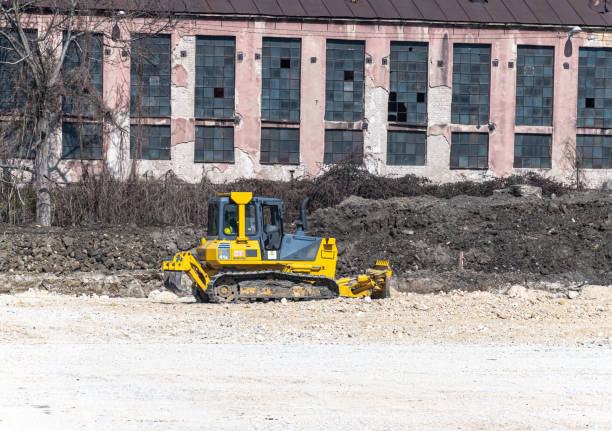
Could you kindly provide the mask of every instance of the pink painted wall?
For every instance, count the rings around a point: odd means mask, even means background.
[[[199,35],[227,35],[236,37],[236,52],[244,54],[244,59],[236,64],[235,109],[241,123],[235,127],[235,147],[249,157],[253,165],[248,171],[235,164],[232,173],[223,178],[222,173],[231,171],[231,165],[220,164],[216,166],[220,176],[216,179],[233,179],[240,176],[267,178],[283,177],[282,173],[298,169],[302,175],[317,175],[322,167],[325,127],[338,127],[324,121],[325,99],[325,39],[351,39],[365,41],[366,54],[373,58],[372,64],[365,64],[365,76],[371,79],[375,86],[389,90],[389,67],[382,65],[382,58],[389,56],[391,41],[429,42],[429,89],[452,86],[453,43],[491,44],[492,60],[499,60],[499,66],[491,68],[490,122],[496,126],[491,133],[486,125],[480,127],[448,124],[430,124],[423,128],[430,135],[443,135],[449,143],[453,131],[489,133],[489,163],[491,173],[500,177],[513,172],[514,133],[548,133],[553,135],[553,174],[564,166],[566,144],[575,142],[579,46],[594,44],[592,35],[586,32],[579,34],[572,39],[573,53],[569,58],[565,56],[566,35],[555,31],[521,31],[517,30],[385,25],[356,25],[348,23],[303,23],[295,22],[199,20],[183,22],[172,37],[172,46],[176,46],[180,37]],[[302,38],[300,150],[301,166],[259,166],[259,154],[261,130],[261,60],[254,60],[255,53],[261,53],[262,37],[279,37]],[[535,127],[515,126],[516,54],[517,45],[555,46],[555,66],[554,117],[552,127]],[[104,74],[105,97],[110,106],[126,106],[125,94],[129,94],[129,59],[121,58],[116,49],[112,54],[113,62],[105,65]],[[173,146],[195,139],[195,122],[193,118],[173,118],[171,122],[173,129]],[[438,178],[449,178],[448,159],[438,167],[409,167],[397,169],[392,173],[416,173]],[[172,68],[173,86],[184,87],[196,71],[181,67]],[[429,112],[429,118],[450,115],[450,105],[434,107],[438,112]],[[201,165],[185,166],[186,171],[199,169]],[[569,63],[569,69],[562,68],[565,62]],[[316,62],[311,64],[310,57],[316,57]],[[438,67],[438,61],[444,61],[443,67]],[[507,64],[511,61],[515,63],[512,69]]]

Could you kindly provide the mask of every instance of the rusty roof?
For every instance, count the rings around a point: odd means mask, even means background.
[[[298,19],[302,18],[325,19],[392,20],[460,23],[487,24],[516,24],[568,26],[572,25],[603,27],[612,25],[612,13],[598,13],[589,6],[589,0],[188,0],[174,1],[169,2],[175,5],[174,11],[208,15],[246,15]],[[601,0],[608,1],[612,10],[612,0]]]

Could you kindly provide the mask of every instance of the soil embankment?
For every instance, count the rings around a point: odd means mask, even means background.
[[[447,200],[428,196],[374,200],[351,197],[335,207],[320,209],[311,214],[309,227],[312,234],[336,237],[339,250],[338,275],[354,275],[373,265],[377,259],[390,259],[395,276],[396,288],[421,292],[450,290],[456,288],[467,290],[498,290],[516,283],[548,290],[578,289],[583,284],[612,285],[612,195],[604,192],[568,194],[558,198],[516,197],[506,193],[497,193],[489,197],[458,196]],[[144,296],[161,286],[160,264],[164,258],[180,250],[193,249],[205,234],[204,227],[138,227],[134,225],[103,227],[56,228],[18,227],[3,225],[0,237],[0,282],[0,292],[22,291],[32,287],[69,293],[85,292],[118,296]],[[464,270],[458,270],[460,252],[464,257]]]

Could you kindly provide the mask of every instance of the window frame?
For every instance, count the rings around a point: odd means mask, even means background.
[[[428,95],[429,83],[429,42],[391,41],[390,46],[389,63],[389,74],[390,82],[387,121],[392,124],[409,125],[422,126],[428,124],[428,103],[429,99]],[[405,104],[413,103],[418,104],[423,102],[425,109],[423,122],[403,121],[399,121],[399,109],[395,112],[396,118],[394,121],[391,117],[391,103],[400,103],[397,96],[400,92],[395,91],[396,95],[396,101],[391,101],[392,93],[393,79],[394,73],[401,73],[401,70],[393,71],[394,61],[411,64],[421,64],[418,62],[402,61],[393,59],[394,47],[404,46],[409,48],[409,52],[416,47],[424,47],[427,59],[424,61],[425,67],[425,87],[424,92],[413,92],[416,96],[417,102],[412,102],[406,101]],[[419,103],[418,98],[418,94],[424,94],[424,101]],[[414,84],[418,86],[421,82],[417,79]],[[398,87],[403,81],[397,80]],[[401,92],[407,95],[412,92]],[[414,74],[420,73],[417,69]],[[407,81],[403,83],[409,84],[411,82]],[[407,118],[409,113],[406,111]],[[418,117],[418,108],[416,114]],[[399,50],[394,52],[400,52]]]
[[[260,151],[260,164],[265,165],[299,165],[301,160],[301,141],[300,130],[299,128],[279,127],[271,127],[266,126],[261,128]],[[283,153],[280,149],[282,142],[294,142],[291,140],[282,140],[281,135],[283,131],[289,131],[297,135],[297,151],[287,151],[289,158],[286,162],[280,160],[280,154]],[[264,142],[274,143],[274,141],[270,139],[264,139],[264,131],[271,131],[278,132],[279,137],[278,142],[279,151],[274,151],[270,149],[264,151]],[[263,155],[264,153],[271,154],[278,153],[278,161],[264,161]],[[290,161],[291,154],[297,154],[297,161]]]
[[[515,133],[514,140],[514,146],[513,169],[552,169],[552,134],[540,133]],[[517,146],[517,139],[527,137],[548,137],[548,158],[541,155],[532,156],[517,155],[517,147],[524,148],[528,148],[528,143]],[[525,166],[525,160],[535,160],[535,158],[539,160],[538,166]],[[542,166],[542,159],[549,159],[549,166]],[[520,158],[520,166],[517,165],[517,158]]]
[[[138,34],[136,39],[132,40],[130,47],[130,52],[134,52],[134,44],[142,43],[148,39],[154,40],[159,39],[167,40],[168,46],[167,54],[165,52],[163,55],[168,57],[167,68],[168,66],[168,86],[167,84],[168,94],[167,98],[168,104],[168,114],[154,113],[152,107],[159,111],[160,104],[144,106],[144,104],[139,108],[143,111],[137,111],[133,104],[135,98],[131,95],[135,84],[134,77],[136,73],[134,69],[137,63],[133,54],[130,59],[130,104],[129,109],[130,117],[137,118],[170,118],[172,115],[172,43],[170,34],[162,33],[159,34]],[[147,88],[151,86],[150,81],[152,77],[160,77],[159,73],[158,75],[151,75],[146,77],[149,81]],[[142,98],[151,97],[151,94],[145,95],[143,93]],[[159,83],[156,87],[165,89],[166,85],[162,87]],[[161,100],[163,96],[154,96],[156,99]],[[146,88],[142,83],[140,88]],[[145,79],[143,79],[139,82],[144,83]],[[145,78],[144,73],[140,78]],[[137,50],[140,51],[140,46]],[[156,55],[156,52],[151,55]]]
[[[427,131],[403,130],[387,130],[387,151],[386,166],[407,166],[412,167],[425,166],[427,163]],[[392,141],[391,136],[402,136],[400,135],[409,136],[414,136],[421,135],[424,139],[422,145],[423,147],[423,164],[416,163],[416,159],[421,155],[416,152],[416,148],[422,144],[414,142],[408,142]],[[409,145],[415,145],[415,152],[412,154],[407,152],[401,153],[391,153],[392,144],[400,144],[404,146],[404,148]],[[415,163],[390,163],[390,158],[401,157],[410,157],[412,155],[415,159]]]
[[[269,122],[299,124],[301,120],[301,107],[302,63],[302,42],[301,38],[265,37],[262,40],[262,79],[261,102],[261,110],[260,114],[262,122]],[[278,48],[274,46],[266,47],[266,42],[270,43],[277,42],[297,43],[299,52],[298,57],[294,58],[291,54],[288,58],[291,64],[295,60],[299,61],[297,70],[298,74],[297,103],[297,119],[287,118],[275,118],[264,115],[264,111],[277,111],[282,112],[283,110],[280,105],[282,101],[293,102],[291,96],[287,99],[280,98],[280,91],[286,91],[291,92],[296,90],[291,88],[292,81],[297,81],[290,77],[288,78],[290,89],[281,89],[280,84],[283,79],[282,76],[278,78],[266,77],[265,71],[280,70],[279,75],[282,75],[282,70],[287,69],[291,72],[296,70],[291,67],[287,68],[282,68],[282,61],[287,58],[279,55],[278,59],[280,64],[278,68],[265,66],[266,60],[272,61],[277,56],[271,56],[267,57],[265,53],[266,49]],[[270,102],[276,99],[279,103],[279,108],[275,109],[271,107],[264,109],[264,101],[266,99]],[[271,83],[276,79],[279,83],[279,88],[265,88],[267,79]],[[279,98],[265,97],[268,89],[270,93],[273,90],[279,90]],[[294,47],[285,47],[279,46],[279,50],[286,49],[292,50]],[[288,112],[292,112],[290,107]]]
[[[541,126],[548,127],[553,125],[554,115],[555,78],[555,47],[547,45],[517,45],[516,76],[515,112],[515,125],[522,126]],[[528,77],[524,74],[520,76],[519,72],[522,67],[526,67],[527,65],[520,66],[521,52],[522,48],[524,50],[551,50],[552,65],[550,66],[552,74],[550,77],[552,81],[550,87],[538,87],[535,83],[529,87],[525,85],[519,86],[519,79]],[[543,94],[541,96],[542,102],[541,110],[550,108],[550,118],[545,118],[543,114],[538,117],[533,117],[533,114],[529,115],[522,114],[523,121],[519,122],[518,110],[521,109],[539,108],[533,104],[528,106],[523,104],[519,107],[518,101],[521,96],[523,99],[531,97],[525,95],[519,96],[519,87],[525,89],[529,88],[534,89],[540,88],[542,93],[546,88],[550,88],[551,92],[551,102],[550,107],[544,106],[544,101],[547,97]],[[549,120],[549,122],[543,121],[540,123],[526,121],[525,118],[538,118],[544,120]],[[534,74],[533,78],[549,78],[544,75],[539,76]],[[531,55],[532,59],[539,56]],[[543,69],[548,66],[542,65]],[[540,67],[537,64],[533,67]]]
[[[61,160],[103,160],[104,156],[104,144],[103,140],[104,134],[103,125],[99,122],[88,122],[66,121],[62,121],[62,149]],[[77,130],[85,126],[99,127],[99,134],[91,135],[84,135],[87,136],[97,136],[99,140],[99,146],[94,146],[88,150],[84,149],[86,148],[81,138],[82,134],[79,135],[79,147],[71,146],[72,151],[66,151],[66,137],[67,133],[66,128],[73,127]],[[91,153],[99,147],[99,156],[89,156],[82,154],[87,151]],[[78,154],[76,154],[76,150],[78,150]]]
[[[354,163],[358,165],[363,165],[364,161],[364,134],[362,130],[340,129],[325,129],[324,147],[324,154],[323,165],[332,165],[340,163]],[[344,145],[347,145],[347,141],[332,140],[328,141],[328,135],[330,136],[337,133],[351,133],[353,137],[358,134],[360,135],[360,153],[351,152],[351,153],[333,151],[333,142],[343,142]],[[345,157],[338,161],[334,161],[334,154],[346,154],[351,156]],[[332,146],[332,151],[327,151],[328,146]],[[352,139],[351,144],[357,142],[356,140]]]
[[[474,83],[467,83],[455,82],[455,66],[467,64],[471,67],[475,63],[464,63],[457,60],[457,55],[468,55],[465,53],[457,53],[457,47],[469,47],[488,48],[488,54],[489,58],[488,63],[487,104],[487,117],[486,122],[481,122],[480,112],[478,114],[478,120],[475,124],[468,118],[468,122],[464,122],[460,119],[456,121],[455,115],[468,115],[469,118],[472,114],[454,113],[453,107],[458,106],[470,107],[472,104],[457,103],[451,99],[451,123],[461,125],[484,125],[490,123],[491,109],[491,83],[492,73],[491,68],[492,48],[492,44],[462,43],[455,43],[453,46],[453,68],[451,80],[452,84],[452,99],[456,96],[474,96],[473,92],[465,93],[454,93],[459,85],[477,85]],[[458,72],[462,75],[474,75],[470,70],[469,74],[461,72]],[[477,105],[480,111],[480,107],[485,105],[479,102]],[[477,95],[480,97],[483,95],[479,92]],[[478,63],[477,64],[482,65],[485,63]],[[479,86],[484,84],[477,83]],[[475,55],[471,53],[469,55]]]
[[[170,125],[160,125],[138,124],[132,124],[130,127],[130,160],[142,160],[157,161],[172,160],[172,144],[171,140],[172,132]],[[167,148],[168,158],[159,158],[143,157],[143,147],[142,142],[139,147],[137,156],[135,153],[136,149],[134,145],[134,140],[139,138],[144,139],[150,139],[151,135],[142,135],[134,134],[134,129],[148,129],[152,130],[155,129],[159,130],[164,129],[168,129],[168,146]],[[153,149],[158,151],[167,149],[160,146],[161,147]],[[160,138],[166,138],[165,136],[158,135],[154,136]],[[149,152],[149,145],[148,144],[146,147]]]
[[[212,163],[235,164],[235,131],[234,127],[228,126],[204,126],[196,125],[195,128],[194,157],[194,163]],[[224,158],[221,160],[215,160],[215,153],[221,151],[225,157],[225,153],[229,152],[229,149],[216,150],[214,147],[215,141],[218,137],[214,136],[214,132],[219,129],[225,131],[230,130],[232,148],[231,152],[232,156],[231,161]],[[212,129],[213,131],[212,141],[213,147],[212,149],[206,149],[206,141],[211,139],[205,135],[206,129]],[[208,151],[213,151],[213,159],[207,159],[204,154]],[[200,158],[196,157],[198,153],[203,153],[204,157]],[[225,142],[226,136],[222,136],[221,139]],[[198,135],[202,132],[204,135],[200,136]],[[202,144],[201,149],[199,146],[200,142]]]
[[[581,169],[591,169],[599,171],[601,170],[612,169],[612,135],[590,134],[585,134],[579,133],[576,137],[576,143],[577,161],[579,164]],[[590,148],[593,153],[594,149],[601,147],[602,157],[595,157],[592,154],[591,157],[585,158],[584,154],[585,148]],[[598,146],[592,141],[592,145],[579,145],[579,138],[590,138],[594,141],[599,137],[602,141],[602,145]],[[601,167],[597,167],[593,166],[595,160],[602,161]],[[604,156],[605,148],[608,148],[608,152],[609,154],[607,159]],[[584,159],[590,160],[590,165],[586,166]],[[609,145],[605,146],[603,141],[608,141]],[[604,164],[607,161],[607,166]]]
[[[489,133],[473,132],[452,132],[451,135],[450,156],[449,167],[452,170],[479,170],[481,171],[489,169],[490,143],[490,138]],[[470,154],[470,147],[478,147],[483,144],[479,143],[474,145],[468,141],[467,144],[457,143],[456,137],[469,136],[473,136],[478,135],[479,137],[486,136],[487,140],[486,145],[487,152],[486,157],[486,166],[476,166],[470,166],[469,158],[484,158],[484,155],[476,154],[477,155]],[[456,157],[458,161],[461,156],[468,157],[468,166],[463,166],[459,163],[456,165],[453,164],[453,158]],[[468,155],[454,154],[454,149],[458,151],[459,146],[468,146]]]
[[[236,116],[236,100],[235,96],[236,82],[236,36],[219,36],[197,35],[195,43],[196,44],[195,75],[196,85],[195,83],[194,108],[194,117],[197,119],[222,120],[233,120]],[[228,88],[224,85],[223,87],[214,87],[206,86],[205,82],[206,78],[213,78],[205,75],[202,76],[203,86],[198,86],[199,75],[198,71],[210,66],[198,66],[198,59],[201,58],[204,64],[206,62],[205,41],[231,41],[233,50],[232,59],[233,63],[232,90],[232,114],[229,116],[223,115],[221,116],[215,115],[214,99],[218,99],[213,93],[212,99],[213,100],[212,115],[206,115],[206,109],[205,102],[207,98],[203,93],[201,97],[196,96],[199,88],[205,94],[206,88],[212,88],[213,92],[218,88],[223,88],[224,92],[223,101],[228,99],[225,93]],[[211,57],[215,58],[220,57],[225,59],[230,57],[225,55],[222,56],[212,55]],[[214,79],[220,79],[224,80],[229,78],[215,76]],[[215,44],[214,48],[225,47],[225,45],[216,46]],[[202,54],[198,51],[202,49]],[[225,70],[226,65],[222,66]],[[200,102],[202,106],[197,105]],[[224,110],[227,108],[220,108]]]
[[[324,120],[329,121],[351,123],[363,121],[365,116],[365,40],[330,39],[326,39],[326,57],[325,80],[325,107]],[[353,62],[359,61],[360,69],[356,71],[356,68],[343,70],[329,67],[330,59],[329,54],[330,50],[340,50],[329,46],[337,43],[337,46],[350,45],[360,46],[362,57],[359,59],[353,59],[347,60]],[[360,87],[361,97],[359,101],[360,105],[360,110],[358,113],[351,109],[351,120],[345,118],[337,119],[334,114],[349,112],[344,109],[339,111],[334,107],[333,111],[328,109],[329,103],[353,103],[353,109],[355,102],[355,80],[354,75],[357,71],[361,74]],[[330,89],[328,84],[333,83],[335,88],[335,82],[352,82],[352,101],[344,101],[344,94],[349,92],[344,90],[345,86],[343,83],[343,90]],[[335,101],[335,97],[330,100],[328,96],[330,91],[333,93],[343,92],[343,101]],[[353,81],[346,81],[345,76],[345,72],[353,70]],[[336,71],[339,76],[342,71],[343,80],[335,79]],[[334,65],[340,61],[337,57],[333,59]],[[332,79],[330,78],[330,72]]]
[[[603,79],[605,82],[611,79],[606,77],[608,71],[612,75],[612,48],[608,47],[580,47],[578,57],[578,80],[577,89],[578,93],[576,111],[576,124],[578,128],[605,129],[612,129],[612,112],[607,118],[605,111],[612,110],[612,97],[588,97],[589,94],[596,94],[597,91],[612,92],[612,87],[608,88],[605,84],[601,87],[596,87],[597,80]],[[601,66],[596,65],[599,58],[605,59],[608,64],[600,70],[604,71],[604,77],[597,77],[597,71]],[[585,110],[590,110],[594,111],[603,110],[603,117],[589,116],[583,116]],[[603,107],[598,108],[597,100],[602,100]],[[594,58],[592,67],[588,65],[590,58]],[[604,56],[599,56],[599,52],[608,54]],[[591,57],[586,54],[590,52],[595,54]],[[593,77],[588,76],[588,72],[593,72]],[[585,107],[581,108],[581,102],[584,102]],[[583,58],[586,58],[587,65],[584,64]],[[592,86],[587,82],[592,79]],[[586,106],[592,102],[593,107]]]

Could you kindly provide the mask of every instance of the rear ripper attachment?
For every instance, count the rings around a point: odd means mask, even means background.
[[[173,291],[185,291],[182,285],[182,275],[186,274],[193,283],[192,293],[199,302],[226,302],[285,299],[298,300],[328,299],[340,296],[384,298],[389,296],[389,282],[392,272],[387,261],[378,261],[374,268],[354,278],[334,279],[338,255],[335,238],[319,238],[306,235],[307,222],[306,217],[307,197],[300,207],[301,217],[296,234],[283,234],[284,207],[279,199],[253,197],[251,193],[234,193],[220,194],[210,200],[208,214],[208,234],[197,249],[197,257],[189,252],[182,252],[163,262],[163,269],[166,273],[165,286]]]

